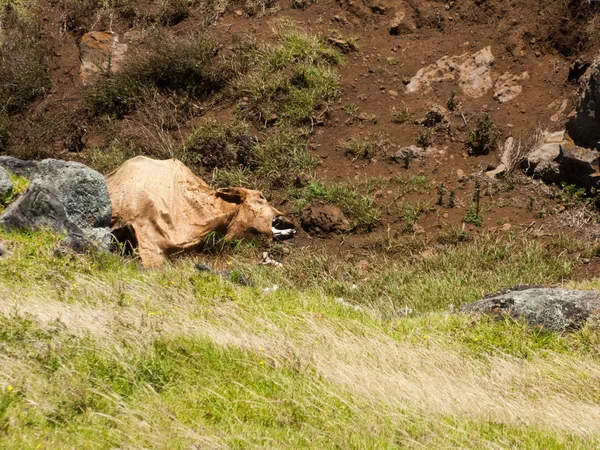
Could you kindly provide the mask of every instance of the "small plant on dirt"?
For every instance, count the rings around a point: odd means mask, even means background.
[[[447,106],[448,110],[453,111],[454,111],[458,108],[459,104],[459,102],[457,98],[456,97],[456,93],[453,89],[450,93],[450,97],[448,101],[447,102]]]
[[[281,24],[276,30],[278,41],[275,45],[256,45],[245,52],[248,56],[240,55],[247,59],[245,72],[238,75],[232,84],[234,95],[243,100],[238,103],[238,114],[266,128],[278,123],[292,126],[315,125],[323,122],[329,112],[328,103],[339,95],[339,85],[337,77],[332,68],[344,61],[341,53],[318,37],[303,32],[293,25]]]
[[[402,160],[403,166],[406,170],[408,170],[413,159],[413,154],[409,152],[405,152],[402,156]]]
[[[422,214],[430,209],[428,204],[422,203],[413,204],[407,203],[402,206],[401,213],[401,217],[405,223],[404,230],[406,232],[413,232],[418,219]]]
[[[440,184],[437,188],[438,199],[437,200],[436,204],[442,206],[443,206],[444,202],[444,196],[446,192],[443,184]]]
[[[213,174],[213,183],[214,187],[235,186],[242,186],[269,191],[275,188],[288,187],[292,185],[299,174],[308,174],[319,162],[306,149],[307,136],[300,131],[286,128],[276,128],[270,133],[246,148],[237,148],[243,150],[237,157],[243,156],[236,160],[236,165],[223,169],[216,168]]]
[[[343,108],[346,113],[347,114],[351,117],[357,117],[359,112],[359,107],[354,104],[345,104]]]
[[[559,195],[560,199],[563,203],[567,203],[576,204],[582,205],[588,208],[592,208],[595,206],[595,202],[593,198],[588,197],[586,190],[573,184],[569,184],[564,182],[561,185],[562,190]]]
[[[422,147],[425,148],[429,147],[432,143],[433,128],[425,127],[423,128],[422,128],[419,135],[417,139],[417,144]]]
[[[472,204],[467,212],[466,216],[463,218],[463,222],[468,223],[472,223],[479,227],[482,225],[483,219],[483,215],[481,214],[480,207],[481,189],[479,181],[476,181],[472,199]]]
[[[437,242],[444,245],[456,245],[460,243],[470,241],[471,238],[467,231],[464,230],[464,223],[462,228],[457,228],[453,226],[448,230],[444,233],[440,234],[437,238]]]
[[[373,155],[373,146],[371,142],[357,139],[353,138],[350,138],[343,143],[342,146],[344,150],[346,156],[350,156],[353,160],[362,159],[370,159]]]
[[[473,155],[479,155],[486,154],[495,147],[497,141],[500,135],[500,133],[487,114],[484,114],[478,118],[475,128],[469,133],[469,142],[468,144]]]
[[[453,208],[456,206],[455,191],[453,190],[451,190],[449,194],[448,204],[448,208]]]
[[[392,122],[398,124],[402,124],[410,121],[412,116],[410,111],[408,108],[404,108],[399,110],[394,110],[392,114]]]

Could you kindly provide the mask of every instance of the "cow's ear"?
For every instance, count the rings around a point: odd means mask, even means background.
[[[239,204],[243,203],[246,196],[244,190],[237,188],[221,188],[216,191],[217,197],[231,203]]]

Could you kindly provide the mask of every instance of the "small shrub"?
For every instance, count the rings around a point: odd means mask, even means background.
[[[346,113],[347,114],[351,117],[355,117],[358,116],[359,110],[358,106],[357,106],[353,104],[345,104],[343,108]]]
[[[402,206],[401,211],[401,219],[405,222],[404,231],[407,232],[413,232],[416,223],[419,217],[425,212],[429,210],[429,205],[424,203],[420,203],[414,204],[407,203]]]
[[[456,205],[455,191],[451,190],[449,194],[448,207],[449,208],[454,208]]]
[[[473,200],[471,207],[469,208],[465,217],[463,218],[463,222],[468,223],[472,223],[479,227],[482,225],[483,220],[483,216],[480,210],[480,200],[481,194],[480,183],[476,182],[472,200]]]
[[[110,75],[98,82],[87,91],[84,97],[90,115],[107,115],[121,118],[133,110],[147,98],[154,97],[153,91],[179,94],[189,99],[201,99],[221,89],[226,82],[229,75],[222,71],[215,58],[216,52],[215,44],[204,36],[200,35],[180,37],[164,32],[156,31],[150,35],[142,45],[140,50],[125,62],[121,71]]]
[[[0,11],[0,19],[5,37],[0,39],[0,110],[7,114],[11,114],[20,111],[36,98],[44,93],[50,85],[50,78],[45,60],[44,50],[40,43],[37,27],[30,17],[25,16],[25,12],[20,13],[16,10],[6,7],[6,11]],[[1,3],[0,9],[4,8]]]
[[[594,199],[588,196],[585,188],[579,187],[573,184],[569,184],[564,182],[561,185],[562,191],[560,191],[559,196],[560,200],[564,203],[571,203],[583,205],[589,208],[593,208],[595,205]]]
[[[477,155],[486,154],[495,147],[497,141],[500,135],[499,132],[487,114],[483,114],[477,121],[476,126],[469,134],[469,144],[472,154]]]
[[[353,158],[353,160],[360,159],[370,159],[373,155],[373,146],[370,141],[365,141],[353,138],[350,138],[344,142],[342,146],[346,155]]]
[[[437,188],[438,199],[437,200],[436,204],[442,206],[443,206],[444,202],[445,189],[443,184],[440,184]]]
[[[432,143],[433,128],[425,127],[423,128],[422,128],[419,135],[417,139],[417,144],[422,147],[426,148],[430,146]]]
[[[449,111],[455,111],[458,107],[459,106],[459,102],[456,97],[456,93],[454,90],[450,92],[450,97],[448,101],[447,102],[447,107]]]
[[[402,124],[410,121],[412,116],[410,111],[407,107],[403,109],[399,110],[393,112],[392,117],[392,122],[398,124]]]
[[[278,128],[268,135],[244,149],[243,157],[236,166],[224,169],[216,169],[214,173],[213,182],[216,186],[243,186],[268,191],[275,188],[283,188],[291,186],[298,175],[312,170],[319,162],[306,151],[306,135],[291,129],[283,128]]]

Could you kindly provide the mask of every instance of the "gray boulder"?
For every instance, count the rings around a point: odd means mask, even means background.
[[[600,147],[600,53],[589,68],[581,78],[576,103],[576,112],[570,119],[567,124],[567,129],[569,134],[578,145],[587,146],[594,148]]]
[[[112,240],[109,229],[111,217],[111,202],[105,181],[101,174],[80,163],[48,159],[39,162],[18,160],[14,158],[2,157],[0,161],[0,165],[19,175],[29,177],[31,182],[27,191],[0,216],[0,225],[7,229],[31,229],[50,228],[69,234],[79,242],[92,240],[103,249],[109,247]]]
[[[0,198],[4,197],[8,195],[12,192],[13,185],[11,181],[10,177],[8,173],[4,168],[0,167]]]
[[[558,183],[565,182],[589,189],[596,189],[600,187],[598,172],[600,161],[600,152],[586,148],[579,147],[568,142],[564,136],[564,131],[550,133],[545,133],[539,145],[522,162],[522,168],[528,174],[549,183]]]
[[[600,292],[592,291],[581,291],[539,287],[521,286],[490,295],[477,302],[462,307],[459,311],[471,313],[481,313],[502,316],[508,316],[524,320],[530,325],[543,327],[553,331],[564,331],[577,329],[584,325],[591,317],[597,317],[600,312]]]

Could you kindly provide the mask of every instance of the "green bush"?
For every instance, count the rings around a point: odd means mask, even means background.
[[[264,126],[271,126],[277,123],[294,126],[313,125],[315,121],[321,121],[322,117],[312,117],[315,111],[322,108],[326,109],[327,102],[338,96],[339,92],[338,79],[330,67],[342,63],[342,55],[318,37],[306,34],[290,26],[282,26],[278,31],[279,42],[275,45],[243,45],[231,61],[231,65],[244,70],[233,84],[233,91],[235,96],[243,99],[238,105],[241,114]]]
[[[154,31],[143,42],[139,51],[134,54],[125,62],[122,71],[107,76],[88,90],[85,95],[85,101],[90,115],[107,115],[120,118],[132,111],[155,91],[177,94],[190,100],[203,98],[221,89],[227,80],[226,72],[220,68],[216,61],[216,46],[211,40],[201,35],[180,37],[164,32]]]
[[[469,146],[473,154],[476,155],[486,154],[495,147],[497,141],[500,135],[498,130],[487,114],[484,114],[477,119],[476,127],[469,133]]]
[[[43,94],[50,85],[50,79],[44,55],[44,51],[40,43],[37,28],[32,19],[16,8],[12,8],[10,1],[5,10],[0,12],[0,22],[6,31],[4,37],[0,37],[0,111],[10,114],[21,110],[37,97]]]

